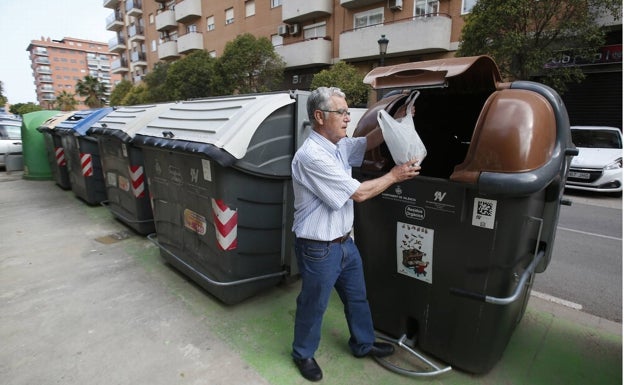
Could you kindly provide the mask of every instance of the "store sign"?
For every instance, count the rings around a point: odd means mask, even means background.
[[[568,52],[560,52],[546,63],[545,68],[553,68],[569,66],[582,66],[607,64],[622,63],[622,44],[616,44],[601,47],[594,55],[590,57],[578,55]]]

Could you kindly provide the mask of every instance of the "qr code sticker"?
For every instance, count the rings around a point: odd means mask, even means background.
[[[479,198],[475,198],[473,212],[472,225],[484,228],[494,229],[496,210],[497,201],[488,199]]]

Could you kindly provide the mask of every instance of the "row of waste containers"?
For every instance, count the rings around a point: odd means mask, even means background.
[[[376,68],[364,80],[377,89],[420,89],[413,120],[428,152],[419,178],[395,185],[377,197],[355,207],[354,237],[364,261],[368,295],[376,329],[387,338],[407,338],[414,346],[458,368],[475,373],[487,372],[498,361],[525,309],[535,273],[543,272],[550,261],[566,175],[574,148],[570,139],[568,117],[561,99],[552,89],[533,82],[502,83],[496,64],[489,57],[473,57]],[[311,128],[306,112],[307,90],[210,98],[162,104],[108,108],[70,113],[51,112],[39,122],[25,116],[23,130],[40,133],[54,181],[61,188],[70,189],[87,204],[104,204],[116,218],[158,245],[162,257],[224,303],[235,304],[298,274],[292,235],[293,200],[290,162],[297,148],[303,143]],[[403,92],[393,92],[366,110],[354,125],[353,136],[364,136],[376,126],[376,114],[381,108],[395,115],[409,97]],[[385,145],[366,153],[364,164],[354,170],[354,176],[362,181],[380,176],[392,167],[392,159]],[[38,178],[26,150],[24,178]]]

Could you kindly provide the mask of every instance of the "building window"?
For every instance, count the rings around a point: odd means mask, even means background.
[[[418,16],[437,15],[439,12],[439,0],[416,0],[414,6],[414,16]]]
[[[157,45],[156,40],[151,40],[151,51],[154,52],[157,50]]]
[[[354,29],[361,28],[374,25],[383,23],[383,13],[384,9],[382,7],[354,14]]]
[[[249,17],[255,15],[255,1],[253,0],[248,0],[246,1],[245,2],[245,17]]]
[[[326,30],[326,22],[320,22],[322,23],[318,23],[310,25],[304,27],[303,30],[304,39],[318,38],[322,38],[326,36],[327,35]]]
[[[191,24],[193,25],[188,25],[187,28],[187,33],[191,33],[198,32],[197,29],[197,25],[195,24]]]
[[[207,31],[213,31],[215,28],[215,21],[214,16],[208,16],[206,20],[207,27]]]
[[[478,0],[462,0],[462,8],[461,12],[462,16],[464,14],[470,13],[472,9],[475,5],[477,1]]]
[[[271,8],[275,8],[282,5],[282,0],[271,0]]]
[[[154,24],[154,15],[155,14],[151,13],[149,15],[149,24]]]
[[[234,9],[232,8],[230,8],[225,11],[225,23],[226,25],[231,24],[234,22]]]

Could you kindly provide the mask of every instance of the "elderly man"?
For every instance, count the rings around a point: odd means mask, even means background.
[[[321,87],[311,93],[307,103],[307,112],[314,130],[295,155],[292,164],[295,211],[293,229],[296,236],[295,250],[302,281],[301,291],[297,299],[292,356],[302,376],[311,381],[320,381],[323,372],[313,357],[320,343],[322,319],[327,307],[332,288],[335,288],[344,305],[344,310],[350,333],[348,344],[354,357],[376,356],[383,357],[393,354],[394,348],[391,344],[376,342],[370,309],[367,299],[361,257],[350,235],[353,224],[353,201],[361,202],[380,194],[393,184],[418,176],[420,168],[416,159],[395,167],[385,175],[361,183],[351,177],[351,166],[361,166],[365,152],[380,145],[384,140],[379,126],[365,137],[353,138],[346,137],[347,126],[350,121],[350,114],[344,93],[338,88]]]

